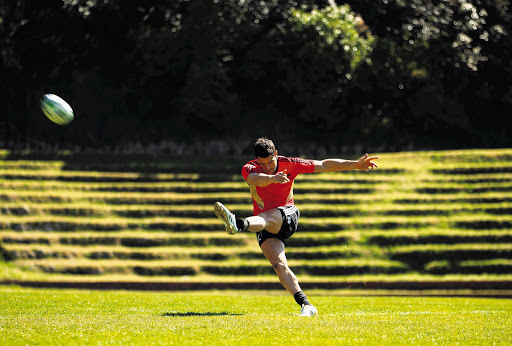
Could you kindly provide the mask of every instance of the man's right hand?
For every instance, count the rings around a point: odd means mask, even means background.
[[[290,182],[290,178],[289,180],[287,173],[287,170],[282,171],[284,172],[279,172],[275,174],[273,179],[274,181],[274,183],[285,184]]]

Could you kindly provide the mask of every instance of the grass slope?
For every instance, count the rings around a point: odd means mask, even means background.
[[[70,153],[43,154],[0,151],[0,255],[11,263],[0,262],[0,279],[64,280],[123,281],[188,280],[197,282],[235,280],[256,281],[255,275],[276,280],[272,269],[263,256],[252,234],[227,235],[213,213],[212,204],[219,199],[238,216],[251,215],[251,201],[247,185],[240,176],[240,167],[248,158],[223,157],[218,170],[213,171],[200,160],[183,157]],[[299,175],[295,185],[295,200],[301,211],[300,230],[289,240],[287,250],[293,270],[304,280],[352,280],[370,276],[375,280],[414,278],[420,280],[458,278],[465,281],[468,274],[477,279],[508,280],[512,279],[512,149],[380,153],[379,169],[368,173],[356,171]]]
[[[507,345],[512,339],[512,300],[500,299],[465,298],[362,297],[328,296],[310,296],[311,301],[318,307],[320,314],[313,318],[298,317],[299,308],[290,296],[284,295],[229,293],[220,294],[215,292],[188,294],[110,291],[41,290],[0,287],[0,345],[56,345],[110,345],[114,344],[161,345],[175,344],[200,345],[307,345],[363,344],[367,345],[422,344]]]

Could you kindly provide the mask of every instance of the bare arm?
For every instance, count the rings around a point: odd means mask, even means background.
[[[314,173],[323,172],[336,172],[350,170],[367,170],[373,169],[378,167],[372,160],[378,159],[378,157],[368,157],[368,154],[365,154],[362,158],[357,161],[337,159],[314,160],[315,168]]]
[[[283,184],[290,182],[290,181],[286,174],[286,170],[283,172],[279,172],[276,174],[272,175],[261,173],[252,173],[248,175],[247,180],[248,184],[260,187],[264,187],[274,183]]]

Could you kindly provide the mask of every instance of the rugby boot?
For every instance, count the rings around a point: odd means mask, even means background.
[[[224,223],[226,232],[231,235],[233,235],[239,231],[236,225],[236,220],[235,215],[228,210],[222,203],[218,202],[217,201],[214,205],[214,211],[216,216]]]
[[[307,305],[303,304],[301,310],[301,312],[299,316],[311,317],[317,315],[318,315],[318,310],[312,305]]]

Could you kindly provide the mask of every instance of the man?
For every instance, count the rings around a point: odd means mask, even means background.
[[[214,206],[215,215],[224,223],[227,233],[232,234],[248,231],[257,233],[257,239],[263,253],[272,265],[282,284],[301,307],[300,316],[313,316],[318,314],[317,310],[308,300],[306,296],[302,291],[295,275],[288,266],[285,251],[285,240],[292,236],[297,229],[300,212],[294,204],[293,193],[293,183],[298,174],[305,173],[334,172],[357,169],[362,170],[368,170],[378,167],[373,161],[379,157],[371,157],[367,154],[357,161],[339,159],[309,160],[298,158],[279,156],[272,140],[263,137],[257,140],[254,147],[255,159],[243,166],[242,175],[249,185],[253,203],[253,216],[244,219],[236,218],[221,202],[216,202]]]

